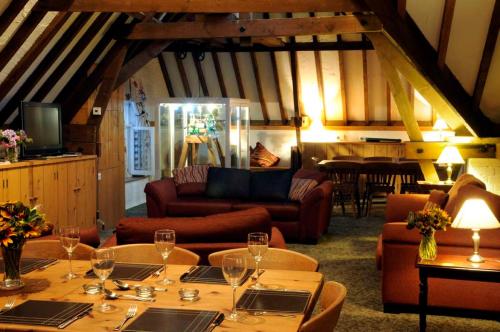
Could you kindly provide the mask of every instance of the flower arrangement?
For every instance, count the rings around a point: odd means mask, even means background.
[[[25,131],[23,130],[15,131],[11,129],[6,129],[1,132],[1,139],[0,139],[2,146],[8,149],[9,148],[15,148],[15,147],[24,145],[30,143],[32,143],[32,139],[28,137]]]
[[[434,236],[435,231],[440,230],[446,231],[446,227],[451,224],[451,217],[447,214],[448,213],[435,204],[427,204],[422,211],[410,212],[407,219],[407,228],[410,229],[416,228],[423,236],[419,248],[419,256],[423,259],[427,259],[432,260],[436,258],[437,254],[437,248]]]
[[[0,205],[0,246],[7,248],[15,248],[22,247],[26,239],[35,237],[39,237],[46,226],[45,221],[45,216],[38,211],[36,207],[32,208],[25,206],[22,202],[18,201],[19,202],[7,202]]]

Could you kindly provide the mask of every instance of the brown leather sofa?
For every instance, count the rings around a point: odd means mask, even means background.
[[[389,195],[387,203],[386,212],[386,222],[379,240],[377,251],[377,263],[382,272],[382,298],[385,312],[391,312],[414,311],[418,304],[419,282],[418,270],[415,265],[419,244],[421,237],[417,230],[407,230],[405,220],[409,211],[421,210],[427,201],[429,195],[405,194],[407,195]],[[488,313],[500,313],[500,283],[451,280],[429,278],[428,304],[430,308],[436,311],[446,311],[460,309],[471,312]],[[444,209],[454,218],[465,200],[469,198],[481,198],[485,200],[492,210],[496,217],[500,220],[500,196],[487,191],[483,183],[470,175],[465,175],[458,179],[450,192]],[[445,231],[436,231],[436,240],[438,247],[438,254],[451,254],[468,256],[472,254],[472,234],[470,230],[449,228]],[[491,230],[481,230],[480,253],[484,258],[500,260],[500,228]]]
[[[320,184],[307,194],[300,202],[292,201],[277,202],[271,201],[255,201],[235,199],[217,199],[209,198],[204,195],[205,186],[198,184],[187,184],[176,186],[172,178],[168,178],[148,183],[145,188],[148,217],[159,218],[168,216],[185,217],[194,217],[247,209],[257,207],[265,207],[269,212],[272,219],[272,225],[276,227],[281,231],[288,242],[297,241],[304,243],[316,243],[320,236],[327,231],[331,213],[331,204],[333,188],[332,182],[328,180],[326,174],[317,171],[301,169],[295,173],[293,177],[315,179]]]
[[[95,248],[99,247],[100,243],[99,233],[98,235],[97,227],[87,227],[83,228],[80,228],[80,243],[86,244]],[[42,233],[41,237],[30,239],[34,241],[39,240],[58,240],[60,236],[53,234],[53,227],[52,225],[46,233]]]
[[[123,218],[116,227],[116,233],[104,243],[103,247],[118,245],[138,243],[153,243],[155,231],[161,229],[173,229],[176,233],[176,245],[194,252],[200,255],[202,263],[207,263],[208,254],[222,250],[245,247],[247,243],[247,235],[251,232],[264,232],[268,234],[270,247],[286,249],[285,241],[280,231],[276,228],[271,226],[271,218],[267,210],[263,208],[254,208],[246,210],[211,215],[204,217],[179,217],[145,218],[141,217]]]

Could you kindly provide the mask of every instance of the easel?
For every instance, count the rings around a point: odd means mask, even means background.
[[[217,165],[216,152],[218,157],[221,167],[225,167],[225,160],[223,152],[218,138],[214,138],[206,136],[189,135],[185,137],[178,165],[178,168],[183,168],[185,165],[187,157],[188,159],[188,165],[192,165],[195,164],[198,158],[198,153],[200,144],[207,144],[208,154],[209,160],[212,165]],[[188,151],[190,151],[189,158],[188,157]]]

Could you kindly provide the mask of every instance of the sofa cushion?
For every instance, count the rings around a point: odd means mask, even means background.
[[[268,150],[258,141],[255,148],[253,150],[250,146],[250,165],[260,167],[269,167],[277,165],[281,159],[279,157],[274,155]]]
[[[250,197],[250,170],[226,168],[210,167],[208,171],[206,194],[207,197],[212,198],[225,198],[236,199],[241,198],[246,199]]]
[[[272,220],[293,221],[299,220],[300,212],[300,204],[297,202],[292,202],[245,202],[237,203],[232,205],[233,210],[242,210],[259,207],[263,207],[268,211],[272,218]]]
[[[197,183],[183,183],[176,186],[177,195],[180,197],[187,196],[200,196],[205,194],[206,190],[206,183],[207,182],[203,183],[195,182]]]
[[[324,181],[328,179],[328,175],[326,173],[315,170],[307,169],[302,169],[304,168],[300,169],[294,174],[293,178],[310,179],[316,180],[318,183],[322,183]]]
[[[293,173],[289,170],[276,170],[272,171],[251,172],[250,183],[250,195],[252,200],[261,200],[284,201],[288,200],[288,195],[290,188]]]
[[[486,188],[485,184],[480,180],[469,174],[463,174],[458,177],[455,183],[452,187],[448,192],[448,200],[444,209],[453,219],[456,215],[455,210],[458,200],[458,193],[461,187],[467,185],[471,185],[476,186],[483,189],[487,189]]]
[[[167,205],[168,216],[177,216],[181,217],[186,216],[205,216],[213,214],[222,213],[231,211],[232,201],[228,200],[208,199],[209,198],[192,197],[194,198],[177,199],[179,200],[168,202]]]
[[[442,209],[445,205],[447,201],[448,197],[448,194],[443,191],[439,190],[432,190],[429,195],[425,208],[429,205],[427,204],[432,204],[436,205],[440,208]]]
[[[257,208],[249,210],[232,212],[204,217],[180,218],[125,218],[120,221],[116,228],[117,244],[144,243],[154,243],[154,231],[161,229],[173,229],[176,233],[176,242],[181,243],[209,243],[232,242],[241,242],[246,243],[248,233],[253,232],[266,232],[271,238],[271,219],[269,214],[264,208]]]
[[[313,179],[293,178],[291,183],[290,190],[288,195],[290,200],[299,201],[318,185],[317,181]]]
[[[193,165],[182,168],[178,168],[173,170],[173,175],[174,181],[176,185],[187,183],[203,183],[207,182],[207,176],[210,165]]]

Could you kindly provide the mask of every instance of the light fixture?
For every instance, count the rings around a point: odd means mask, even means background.
[[[452,173],[452,164],[464,164],[465,162],[457,148],[458,147],[452,146],[446,146],[441,153],[436,163],[441,164],[447,164],[447,178],[446,183],[452,183],[451,177]]]
[[[433,129],[433,130],[437,130],[439,133],[439,139],[440,141],[444,141],[444,138],[443,131],[449,129],[448,125],[446,123],[443,119],[439,118],[438,118],[434,124]]]
[[[473,255],[468,258],[468,261],[475,263],[481,263],[485,261],[479,254],[479,243],[480,239],[479,232],[480,229],[489,229],[500,228],[500,223],[484,200],[480,199],[468,199],[463,204],[451,226],[451,227],[455,228],[470,229],[474,232],[472,237],[474,246]]]

